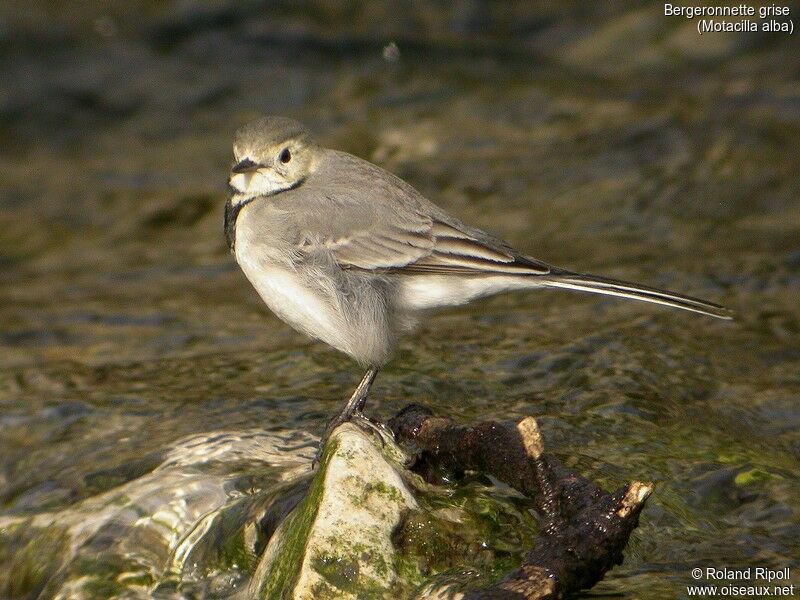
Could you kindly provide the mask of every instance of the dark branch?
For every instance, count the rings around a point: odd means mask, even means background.
[[[533,500],[541,520],[540,534],[521,566],[507,574],[490,588],[470,591],[463,598],[470,600],[523,600],[567,597],[594,585],[614,566],[622,562],[624,548],[647,498],[652,491],[652,485],[635,482],[611,494],[563,466],[554,458],[545,453],[537,423],[532,417],[524,418],[514,429],[495,422],[485,422],[470,426],[457,425],[447,418],[434,416],[430,410],[418,405],[409,405],[388,423],[399,443],[413,446],[421,451],[414,469],[431,480],[437,471],[460,472],[474,470],[489,474],[516,489]]]

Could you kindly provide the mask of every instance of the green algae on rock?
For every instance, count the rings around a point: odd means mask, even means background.
[[[350,599],[365,598],[380,598],[396,584],[397,574],[394,567],[394,551],[391,536],[405,512],[419,506],[400,473],[401,465],[394,460],[402,456],[390,440],[384,440],[385,453],[381,451],[367,434],[351,424],[345,424],[334,432],[326,447],[308,494],[281,526],[270,541],[251,585],[255,598],[304,600],[334,598]]]

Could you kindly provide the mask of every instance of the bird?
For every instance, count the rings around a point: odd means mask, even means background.
[[[329,421],[320,443],[320,451],[334,429],[347,421],[367,419],[363,412],[374,378],[392,355],[401,337],[434,309],[451,307],[503,292],[544,288],[575,290],[650,302],[723,319],[732,319],[732,312],[721,305],[678,293],[616,279],[570,271],[521,253],[499,238],[468,225],[432,203],[407,182],[365,159],[320,145],[305,126],[284,116],[265,116],[236,130],[233,146],[234,163],[228,179],[230,194],[225,206],[224,229],[227,243],[242,271],[271,311],[291,327],[348,355],[367,371],[339,414]]]

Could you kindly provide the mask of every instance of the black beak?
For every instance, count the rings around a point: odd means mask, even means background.
[[[232,173],[239,174],[251,172],[255,171],[264,166],[260,164],[254,162],[248,158],[246,158],[233,166],[231,170]]]

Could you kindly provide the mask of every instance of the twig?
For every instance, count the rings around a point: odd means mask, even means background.
[[[488,588],[470,591],[462,597],[466,600],[525,600],[565,598],[594,585],[615,565],[622,562],[624,549],[646,500],[652,491],[652,484],[636,482],[610,493],[565,467],[545,452],[538,425],[533,417],[526,417],[513,429],[496,422],[484,422],[471,426],[457,425],[447,418],[434,416],[430,410],[419,405],[410,405],[387,423],[400,443],[417,447],[421,451],[414,469],[430,478],[439,468],[456,473],[471,469],[492,475],[532,499],[541,518],[540,533],[521,565]]]

